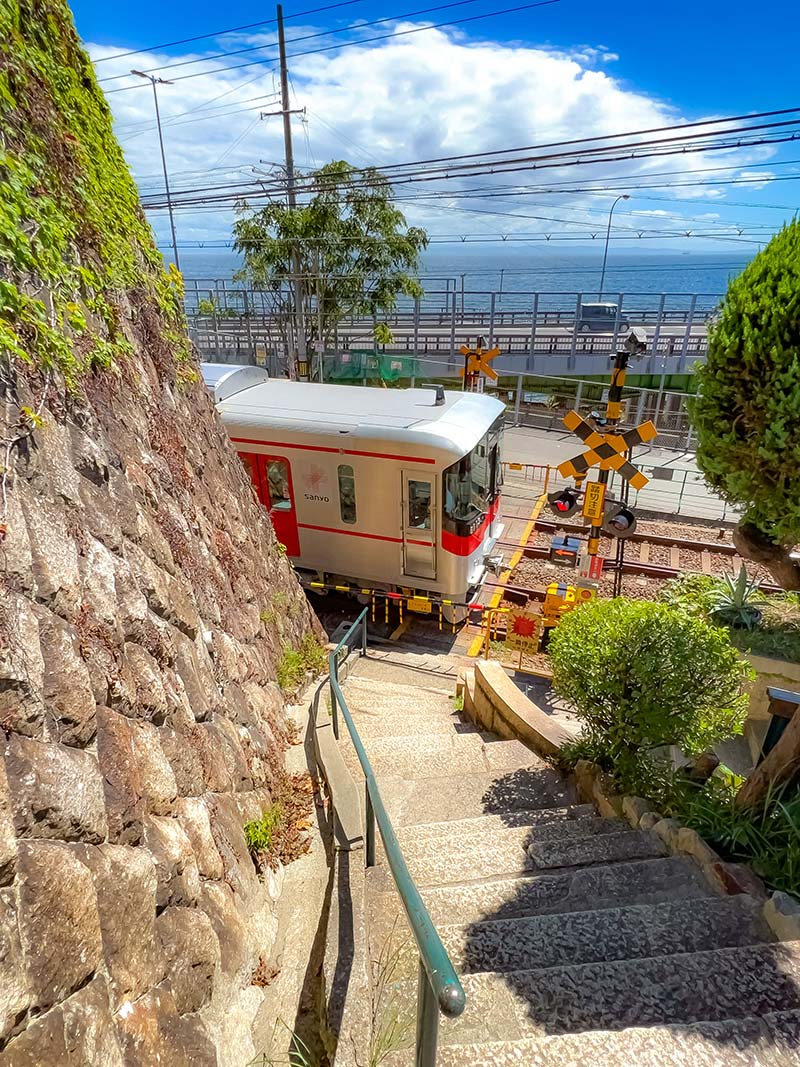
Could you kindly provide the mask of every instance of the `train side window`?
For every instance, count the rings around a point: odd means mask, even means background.
[[[431,483],[427,481],[408,480],[408,528],[431,530]]]
[[[267,463],[267,476],[269,492],[269,507],[283,510],[291,510],[291,503],[289,485],[288,467],[286,461],[281,459],[269,459]]]
[[[339,465],[337,469],[341,520],[345,523],[353,525],[356,521],[356,505],[354,471],[351,465]]]

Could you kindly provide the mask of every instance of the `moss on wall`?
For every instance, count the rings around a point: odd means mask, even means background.
[[[190,353],[183,322],[181,277],[174,267],[166,272],[139,204],[137,190],[112,130],[112,116],[75,32],[69,8],[62,0],[0,0],[0,351],[4,356],[45,369],[60,369],[69,387],[75,389],[83,372],[93,367],[108,367],[131,351],[130,327],[145,303],[155,307],[161,320],[158,327],[180,374],[193,374],[187,363]]]

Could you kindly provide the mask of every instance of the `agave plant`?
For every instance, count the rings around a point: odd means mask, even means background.
[[[743,563],[735,578],[725,575],[710,604],[710,615],[716,621],[733,628],[753,630],[761,620],[761,608],[754,602],[761,597],[758,580],[749,576]]]

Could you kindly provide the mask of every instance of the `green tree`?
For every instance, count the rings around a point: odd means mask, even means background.
[[[573,704],[585,724],[584,734],[594,741],[613,763],[659,746],[676,744],[687,754],[700,754],[715,742],[741,732],[748,701],[742,684],[752,673],[731,644],[727,632],[666,604],[621,599],[592,601],[565,616],[550,639],[549,650],[552,663],[554,686],[559,694]]]
[[[730,285],[717,323],[710,333],[707,363],[698,369],[698,396],[689,408],[698,438],[697,462],[708,483],[728,501],[745,509],[733,538],[741,554],[767,566],[784,589],[800,588],[800,570],[789,554],[800,538],[800,222],[795,221],[779,232]]]
[[[276,201],[254,211],[244,204],[234,226],[235,249],[244,255],[244,267],[236,276],[266,293],[284,342],[290,346],[293,331],[301,327],[307,352],[318,340],[328,343],[341,320],[350,315],[378,318],[394,308],[400,295],[415,297],[423,293],[417,278],[419,257],[429,241],[424,230],[407,226],[404,216],[393,204],[391,185],[376,168],[358,169],[343,161],[333,161],[308,176],[314,192],[307,201],[293,208]],[[374,341],[388,344],[392,338],[385,323],[376,322]],[[299,324],[294,314],[296,294],[301,311]]]

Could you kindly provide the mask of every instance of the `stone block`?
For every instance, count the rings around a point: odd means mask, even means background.
[[[0,891],[0,1043],[6,1040],[17,1024],[22,1020],[30,1005],[31,998],[24,968],[19,932],[16,902],[13,890],[7,888]]]
[[[16,835],[13,820],[11,795],[7,779],[4,760],[0,757],[0,885],[5,885],[12,882],[15,875],[17,850],[16,845]]]
[[[146,808],[143,797],[144,788],[136,755],[135,738],[136,724],[124,716],[107,708],[97,708],[98,735],[97,742],[99,767],[102,772],[110,841],[135,845],[142,839],[142,821]]]
[[[86,848],[79,851],[80,860],[92,871],[100,922],[104,961],[110,978],[114,1004],[117,1008],[126,998],[136,999],[164,978],[164,959],[155,931],[157,884],[155,862],[145,849],[106,844],[98,848]]]
[[[90,753],[58,744],[37,741],[11,734],[5,749],[5,761],[13,804],[14,823],[18,837],[37,837],[94,843],[101,843],[107,837],[107,828],[102,779],[97,759]]]
[[[69,1058],[64,1062],[79,1067],[125,1067],[114,1019],[107,981],[103,975],[96,975],[88,985],[76,993],[54,1010],[62,1013],[64,1039]]]
[[[200,889],[198,866],[189,839],[177,819],[147,815],[144,820],[144,840],[153,857],[158,881],[156,899],[159,911],[169,905],[193,905],[197,900]]]
[[[226,775],[230,780],[235,791],[253,790],[253,783],[243,745],[242,737],[246,737],[246,731],[221,715],[214,715],[212,722],[212,728],[216,730],[220,739],[220,751],[225,759],[226,767]]]
[[[691,856],[702,865],[720,862],[720,857],[700,836],[695,830],[687,827],[681,827],[678,832],[676,843],[677,851],[685,853]]]
[[[145,596],[149,607],[154,613],[181,631],[192,640],[196,637],[200,630],[200,618],[190,589],[184,581],[173,578],[154,563],[147,556],[138,546],[126,541],[125,546],[125,557],[130,564],[139,587]]]
[[[68,1058],[61,1006],[52,1009],[42,1016],[31,1020],[25,1030],[18,1036],[12,1039],[3,1051],[0,1060],[2,1067],[60,1067],[74,1062]]]
[[[123,631],[127,634],[131,634],[134,628],[148,618],[148,606],[147,599],[138,584],[130,564],[127,559],[116,557],[115,562],[115,588],[117,597],[118,615]]]
[[[225,882],[237,892],[247,897],[258,893],[261,888],[255,868],[247,846],[243,828],[244,820],[235,799],[230,796],[218,796],[209,801],[209,811],[212,833],[223,863]]]
[[[622,797],[616,791],[611,777],[601,772],[595,776],[592,792],[592,797],[596,804],[601,815],[608,817],[614,817],[619,818],[623,817]]]
[[[203,750],[197,743],[194,729],[174,729],[163,726],[159,731],[161,747],[171,767],[179,796],[198,796],[206,790],[206,780],[202,755]]]
[[[101,487],[83,480],[80,487],[80,496],[82,507],[82,524],[86,533],[106,546],[113,552],[121,552],[123,544],[123,529],[120,521],[121,515],[105,484]]]
[[[211,664],[205,646],[200,643],[189,640],[186,634],[175,634],[175,669],[183,684],[194,717],[198,722],[209,718],[213,710],[220,705],[222,698],[214,678]]]
[[[116,629],[119,623],[119,608],[116,587],[116,565],[117,557],[100,541],[88,534],[84,549],[79,561],[79,567],[82,583],[82,602],[90,606],[93,616],[111,628]]]
[[[117,1027],[123,1050],[125,1067],[153,1067],[158,1064],[164,1067],[193,1067],[183,1042],[175,1000],[169,989],[161,987],[151,991],[134,1002],[127,1000],[117,1012]]]
[[[174,997],[177,1009],[180,1014],[197,1011],[211,1000],[215,969],[220,960],[220,950],[219,941],[209,918],[200,908],[168,907],[156,919],[156,930],[164,951],[167,968],[167,981]]]
[[[36,499],[24,497],[22,503],[31,549],[33,574],[37,599],[65,618],[73,617],[80,605],[80,582],[77,547],[68,530],[64,509],[37,493]]]
[[[669,818],[662,818],[653,825],[652,829],[664,842],[673,851],[677,850],[678,836],[682,828],[680,823],[673,819]]]
[[[167,701],[158,664],[152,655],[141,646],[128,640],[124,646],[123,656],[131,678],[134,694],[134,704],[131,710],[134,717],[145,719],[159,725],[164,724],[167,708]]]
[[[0,546],[0,562],[8,587],[13,588],[25,593],[32,593],[34,585],[31,547],[20,498],[30,491],[23,480],[18,479],[11,492],[7,492],[6,535]]]
[[[174,773],[161,745],[159,730],[152,723],[137,721],[132,732],[136,759],[140,775],[142,796],[147,810],[155,815],[164,815],[171,812],[178,792]]]
[[[243,981],[249,981],[253,968],[258,963],[258,954],[251,942],[245,922],[233,891],[226,882],[207,882],[202,885],[199,907],[209,918],[219,941],[222,973]]]
[[[765,902],[768,895],[763,882],[747,864],[737,864],[720,861],[703,867],[703,872],[714,888],[726,895],[734,895],[742,893],[747,893],[755,899]]]
[[[645,830],[651,830],[662,818],[659,812],[649,811],[643,813],[639,821],[639,828]]]
[[[185,729],[195,725],[195,719],[183,683],[175,672],[170,668],[162,667],[162,679],[167,706],[166,714],[164,720],[166,725],[174,729]]]
[[[74,629],[52,614],[46,612],[40,622],[40,640],[44,666],[42,684],[42,693],[48,715],[58,720],[57,737],[61,743],[83,747],[91,741],[96,731],[95,711],[96,707],[95,691],[89,669],[81,656],[79,642]]]
[[[648,813],[653,813],[653,809],[649,802],[639,797],[631,795],[627,795],[622,798],[622,810],[623,814],[633,828],[639,827],[642,816]]]
[[[212,834],[209,814],[205,801],[198,797],[186,797],[176,801],[175,814],[182,828],[189,839],[197,861],[199,873],[202,878],[221,879],[224,874],[223,864]]]
[[[79,861],[72,846],[50,841],[37,840],[19,842],[18,872],[19,928],[32,1007],[44,1011],[80,987],[99,965],[102,954],[101,930],[92,876],[88,868]]]
[[[0,721],[5,729],[33,737],[42,737],[44,733],[45,705],[42,692],[45,667],[41,651],[38,619],[27,600],[17,593],[3,589],[3,625],[7,635],[3,643],[3,653],[0,659]]]
[[[199,723],[185,734],[187,741],[195,750],[203,768],[204,789],[216,793],[229,793],[233,788],[233,781],[229,768],[229,762],[225,756],[223,736],[218,727],[211,723]]]
[[[800,903],[784,892],[774,892],[767,900],[763,907],[763,915],[776,937],[783,941],[800,941]]]
[[[594,799],[593,792],[595,779],[600,769],[592,762],[585,760],[579,760],[576,764],[573,773],[579,797],[582,802],[593,803]]]

